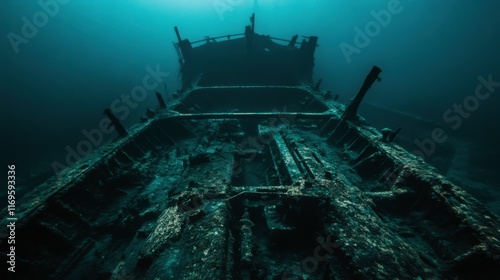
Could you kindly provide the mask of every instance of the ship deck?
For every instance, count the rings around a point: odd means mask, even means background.
[[[31,257],[20,265],[24,274],[36,273],[56,278],[81,279],[131,276],[147,279],[295,279],[292,277],[334,279],[383,279],[397,276],[401,279],[470,277],[483,273],[498,273],[500,221],[471,196],[439,174],[422,160],[395,144],[380,141],[380,133],[365,123],[340,122],[341,105],[308,87],[225,87],[221,91],[250,98],[257,90],[283,97],[290,91],[293,98],[273,98],[260,110],[233,111],[236,105],[231,98],[199,100],[198,92],[217,92],[216,87],[191,89],[172,104],[176,111],[162,110],[156,116],[130,129],[128,137],[119,138],[58,175],[29,194],[18,210],[21,222],[17,229],[23,245],[18,254]],[[286,107],[288,101],[298,105]],[[216,113],[215,106],[222,108]]]

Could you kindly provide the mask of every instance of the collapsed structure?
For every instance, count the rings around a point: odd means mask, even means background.
[[[253,15],[244,33],[204,39],[195,43],[183,38],[175,27],[183,86],[168,103],[158,94],[159,108],[148,112],[142,122],[125,131],[109,109],[105,111],[119,130],[120,137],[80,161],[32,191],[18,207],[17,238],[17,273],[22,276],[55,279],[489,279],[500,276],[500,220],[475,199],[445,178],[420,159],[388,140],[389,131],[384,136],[357,115],[357,109],[367,91],[379,77],[381,69],[374,66],[355,98],[346,106],[337,102],[330,92],[322,91],[319,83],[314,86],[312,76],[317,37],[306,37],[299,43],[296,35],[289,41],[255,33]],[[9,252],[6,236],[1,238],[1,249],[3,257]]]

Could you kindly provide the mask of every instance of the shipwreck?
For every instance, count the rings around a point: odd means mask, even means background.
[[[118,137],[31,191],[16,208],[16,276],[25,279],[500,279],[500,220],[470,195],[441,175],[432,167],[397,144],[397,130],[376,130],[356,112],[370,86],[378,86],[382,69],[376,66],[367,70],[367,76],[359,91],[348,104],[338,103],[336,95],[321,88],[321,82],[313,81],[314,54],[318,44],[318,36],[294,37],[286,40],[256,33],[254,15],[243,33],[204,38],[193,42],[183,38],[176,26],[177,41],[174,45],[178,54],[183,87],[167,100],[158,92],[158,108],[150,109],[138,124],[126,129],[109,109],[105,111],[115,127]],[[6,235],[1,237],[1,251],[4,258],[10,253]]]

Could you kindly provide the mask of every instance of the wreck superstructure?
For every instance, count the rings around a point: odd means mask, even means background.
[[[183,86],[166,105],[159,95],[160,106],[114,141],[78,162],[27,195],[18,207],[17,238],[17,274],[29,278],[74,279],[496,279],[500,274],[500,221],[475,199],[416,157],[383,136],[356,113],[363,96],[379,77],[381,68],[373,67],[355,98],[346,106],[338,103],[330,92],[322,91],[319,83],[313,86],[314,53],[318,38],[312,35],[297,43],[297,36],[283,44],[277,38],[256,34],[253,15],[250,25],[240,34],[205,39],[194,43],[182,38],[176,27],[177,43]],[[6,236],[1,238],[2,256],[9,252]]]

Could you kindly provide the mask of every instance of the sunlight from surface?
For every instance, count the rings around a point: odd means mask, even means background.
[[[139,3],[146,5],[151,5],[160,8],[177,9],[175,10],[181,9],[202,10],[213,9],[214,3],[218,1],[216,0],[182,0],[178,1],[172,0],[138,0]]]
[[[178,10],[191,11],[206,11],[208,12],[217,10],[228,11],[232,11],[238,7],[253,7],[255,8],[259,5],[268,6],[271,4],[278,4],[283,2],[283,0],[135,0],[142,5],[149,6],[154,6],[158,8],[162,8]]]

